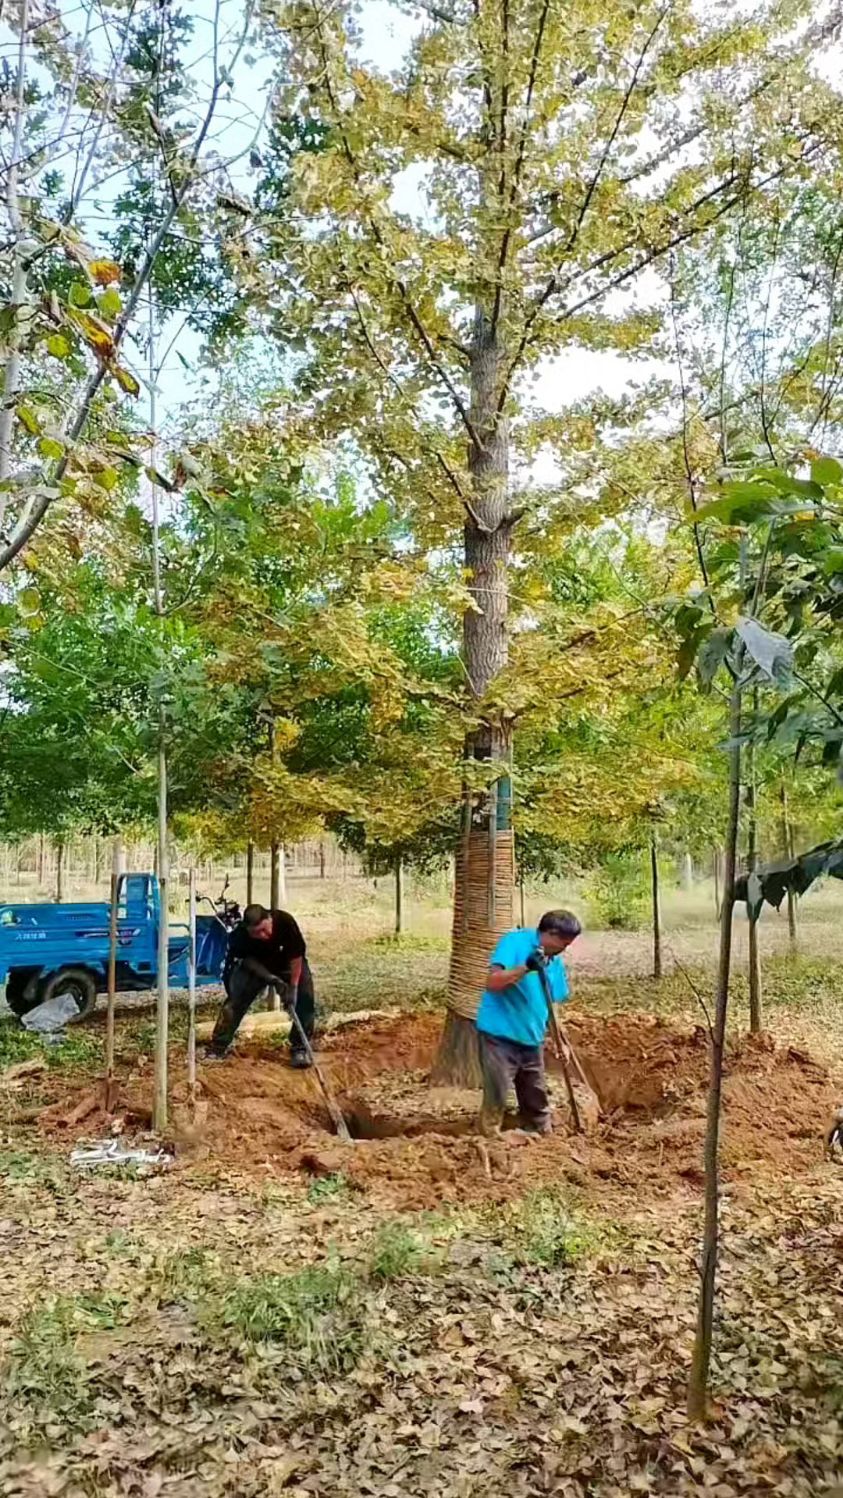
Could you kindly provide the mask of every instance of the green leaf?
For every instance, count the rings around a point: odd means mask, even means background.
[[[18,405],[16,412],[17,418],[29,433],[33,436],[39,436],[41,429],[40,424],[34,411],[29,407],[25,405]]]
[[[38,450],[41,456],[48,459],[55,460],[62,458],[64,451],[63,445],[54,438],[46,437],[42,437],[38,443]]]
[[[816,484],[822,486],[835,484],[843,480],[843,465],[832,457],[822,457],[811,463],[811,477]]]
[[[118,292],[112,288],[108,288],[98,299],[98,306],[102,315],[110,320],[116,319],[122,310],[122,300]]]
[[[70,288],[68,300],[70,305],[77,308],[85,308],[89,306],[92,300],[92,294],[90,288],[86,283],[74,282]]]
[[[41,605],[41,595],[35,587],[28,587],[21,590],[17,595],[18,608],[24,616],[30,616],[39,612]]]
[[[97,486],[107,491],[113,490],[118,483],[119,475],[117,470],[112,467],[105,467],[92,475],[93,479]]]
[[[71,345],[67,338],[61,334],[57,333],[52,335],[47,339],[46,346],[48,352],[54,357],[59,359],[63,359],[67,357],[71,350]]]
[[[725,661],[734,638],[733,630],[724,628],[716,628],[703,643],[697,656],[697,670],[701,683],[706,686],[710,686],[718,671]]]

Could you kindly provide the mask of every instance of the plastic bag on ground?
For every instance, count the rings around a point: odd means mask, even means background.
[[[68,1022],[76,1018],[79,1012],[78,1006],[71,995],[63,994],[45,1001],[23,1015],[21,1021],[23,1027],[32,1032],[48,1035],[62,1030]]]

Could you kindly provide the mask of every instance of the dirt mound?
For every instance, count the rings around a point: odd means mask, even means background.
[[[602,1017],[571,1012],[566,1025],[585,1070],[603,1102],[604,1118],[596,1134],[584,1137],[572,1133],[558,1064],[549,1057],[549,1080],[555,1118],[555,1135],[538,1142],[509,1134],[488,1143],[476,1139],[477,1092],[429,1086],[427,1079],[440,1033],[440,1017],[427,1014],[373,1022],[326,1037],[319,1059],[358,1142],[344,1146],[332,1135],[329,1117],[313,1073],[290,1071],[285,1050],[262,1039],[244,1042],[223,1066],[200,1066],[201,1116],[191,1127],[183,1087],[174,1090],[174,1139],[183,1146],[186,1169],[195,1151],[243,1171],[280,1175],[298,1171],[316,1176],[340,1172],[378,1198],[409,1207],[517,1194],[532,1184],[568,1179],[602,1195],[699,1189],[708,1065],[707,1037],[703,1029],[683,1030],[644,1013]],[[724,1170],[734,1179],[763,1170],[799,1172],[822,1160],[822,1134],[839,1095],[824,1069],[803,1053],[779,1047],[764,1036],[742,1039],[729,1049],[725,1068],[723,1151]],[[98,1108],[77,1119],[72,1096],[41,1114],[41,1127],[64,1138],[108,1132],[108,1119]],[[123,1105],[129,1116],[140,1120],[148,1107],[151,1081],[148,1065],[125,1083]],[[174,1054],[173,1075],[183,1064]]]

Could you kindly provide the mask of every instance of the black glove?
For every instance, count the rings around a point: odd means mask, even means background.
[[[278,980],[274,986],[284,1008],[289,1014],[293,1013],[296,1007],[297,991],[284,981]]]
[[[528,970],[534,972],[539,972],[544,970],[547,965],[547,960],[544,953],[541,949],[536,949],[527,959],[525,965]]]

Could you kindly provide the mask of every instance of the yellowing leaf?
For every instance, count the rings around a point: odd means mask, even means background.
[[[121,280],[121,269],[115,262],[108,260],[96,260],[89,263],[88,269],[93,280],[99,285],[108,286]]]
[[[124,367],[114,362],[111,367],[111,371],[118,384],[127,393],[133,396],[138,396],[140,392],[140,387],[139,383],[133,374]]]

